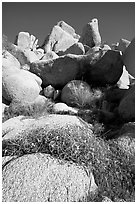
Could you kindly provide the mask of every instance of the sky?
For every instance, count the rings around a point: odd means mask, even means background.
[[[42,45],[46,37],[50,32],[53,27],[58,21],[63,20],[74,28],[77,34],[81,35],[83,27],[94,18],[97,18],[99,22],[99,31],[103,42],[107,42],[110,44],[118,42],[121,37],[130,41],[134,38],[135,34],[135,2],[2,2],[2,33],[6,35],[10,41],[14,43],[16,35],[21,31],[28,32],[38,38],[38,44]]]

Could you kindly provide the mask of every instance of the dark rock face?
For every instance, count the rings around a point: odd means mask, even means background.
[[[80,55],[80,56],[68,54],[68,55],[63,56],[49,61],[45,61],[43,60],[31,63],[30,67],[30,71],[33,73],[34,73],[40,77],[44,86],[52,85],[54,87],[62,87],[68,83],[70,81],[74,79],[80,79],[82,76],[82,68],[84,71],[84,66],[81,64],[86,62],[86,57]]]
[[[94,84],[104,85],[109,84],[113,85],[113,84],[117,83],[117,82],[121,76],[123,71],[123,64],[120,53],[115,51],[109,50],[94,64],[88,65],[86,79],[89,84],[96,83]]]
[[[135,86],[132,86],[126,93],[124,97],[121,101],[119,106],[118,109],[120,115],[123,120],[128,122],[133,121],[135,121]]]

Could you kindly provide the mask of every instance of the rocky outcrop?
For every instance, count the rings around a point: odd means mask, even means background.
[[[71,46],[77,42],[78,42],[78,39],[75,38],[70,34],[62,29],[60,26],[56,25],[57,26],[54,26],[49,36],[48,35],[45,41],[43,46],[45,51],[45,52],[54,51],[56,53],[58,53],[60,51],[65,51]]]
[[[96,19],[92,19],[83,29],[80,40],[79,41],[83,43],[85,45],[87,45],[92,48],[92,47],[97,46],[101,44],[101,37],[99,31],[98,24],[98,20]]]
[[[80,37],[77,33],[76,35],[74,28],[73,28],[65,22],[64,21],[60,21],[56,24],[59,26],[65,31],[74,37],[74,38],[79,39]]]
[[[94,180],[92,173],[87,173],[87,171],[81,166],[76,165],[76,164],[55,159],[49,155],[45,154],[35,153],[37,154],[26,155],[12,160],[8,163],[4,165],[2,175],[3,173],[3,188],[2,186],[3,194],[3,202],[66,202],[87,201],[89,194],[91,197],[93,199],[97,191],[97,186]]]
[[[36,49],[38,45],[37,46],[38,40],[34,35],[30,35],[28,32],[19,32],[19,33],[16,40],[15,44],[17,44],[18,48],[20,48],[22,51],[27,50],[34,50],[32,51],[36,50]]]
[[[38,41],[35,37],[26,32],[20,32],[17,37],[15,44],[10,43],[5,36],[3,37],[2,50],[2,135],[3,198],[3,201],[7,202],[11,201],[16,202],[46,202],[53,201],[63,202],[67,201],[100,202],[105,202],[109,201],[116,202],[130,202],[135,200],[135,100],[135,80],[134,73],[135,67],[134,50],[135,39],[130,43],[126,40],[122,39],[117,43],[110,46],[105,42],[101,42],[101,37],[99,32],[97,19],[92,19],[83,29],[81,37],[77,35],[74,29],[64,21],[60,21],[52,29],[42,46],[38,46]]]
[[[31,63],[30,67],[30,71],[33,73],[34,73],[39,76],[42,80],[43,85],[46,86],[51,85],[58,88],[62,87],[68,83],[70,81],[74,79],[78,79],[82,77],[82,72],[85,72],[84,71],[84,68],[83,64],[86,63],[86,57],[82,55],[78,56],[69,54],[49,61],[42,60],[35,62]]]
[[[5,50],[12,54],[19,62],[21,66],[23,66],[27,64],[28,67],[29,65],[29,60],[28,62],[27,58],[24,53],[19,47],[14,44],[9,42],[7,38],[5,37],[7,36],[3,36],[2,43],[3,51]]]

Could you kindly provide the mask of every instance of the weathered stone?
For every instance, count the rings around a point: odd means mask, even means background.
[[[101,38],[98,27],[98,20],[96,19],[92,19],[83,29],[80,40],[79,41],[86,45],[90,46],[88,47],[99,46],[101,43]]]
[[[131,42],[127,40],[122,38],[122,39],[119,40],[119,43],[117,47],[117,50],[122,51],[124,54],[124,52],[129,45],[130,43]]]
[[[30,35],[30,49],[34,51],[36,51],[36,49],[38,46],[38,39],[35,39],[37,38],[33,35]]]
[[[53,112],[57,114],[60,113],[66,113],[77,114],[78,112],[79,111],[75,108],[70,107],[68,106],[64,103],[58,103],[54,104],[53,108]]]
[[[85,82],[77,80],[72,80],[74,81],[71,81],[67,84],[66,85],[62,90],[61,95],[61,101],[65,103],[70,106],[75,106],[79,108],[82,108],[95,106],[96,101],[100,96],[100,92],[96,92],[92,91],[89,85]]]
[[[81,55],[85,54],[85,50],[83,44],[79,42],[72,45],[72,46],[68,48],[65,52],[62,51],[58,52],[58,54],[59,56],[67,54],[70,54]]]
[[[17,45],[22,51],[27,50],[36,50],[36,48],[38,45],[37,46],[38,40],[34,35],[31,35],[27,32],[19,32],[19,33],[15,42]]]
[[[31,66],[30,70],[33,74],[34,73],[39,76],[42,80],[43,85],[46,86],[51,85],[55,88],[61,88],[65,85],[70,81],[74,79],[78,79],[82,77],[83,72],[85,72],[84,63],[86,63],[87,59],[87,56],[81,55],[77,56],[79,55],[67,54],[69,55],[62,56],[56,59],[55,59],[48,61],[42,60],[35,62],[31,63],[30,68]]]
[[[24,53],[27,58],[27,60],[31,63],[40,59],[38,57],[33,51],[29,50],[24,50]]]
[[[46,61],[48,60],[41,60],[31,63],[30,67],[30,71],[33,73],[34,73],[40,77],[44,86],[52,85],[54,88],[59,89],[63,88],[69,81],[76,79],[76,80],[80,80],[85,77],[85,81],[88,77],[91,66],[90,64],[95,64],[96,61],[102,56],[102,52],[98,53],[96,54],[98,55],[93,54],[85,55],[80,55],[68,54],[52,60]],[[108,60],[110,61],[113,59],[110,60],[109,59],[109,58],[108,56]],[[114,57],[113,61],[116,60]],[[115,64],[118,65],[119,62]],[[108,64],[107,62],[106,66],[106,68]],[[110,65],[111,65],[111,61],[110,63],[109,61]],[[86,75],[87,72],[87,77]]]
[[[134,78],[135,76],[135,38],[134,38],[129,45],[125,50],[124,54],[122,56],[123,61],[125,66],[126,66],[126,68],[130,75],[131,74]]]
[[[41,86],[40,86],[42,82],[41,79],[34,74],[31,73],[25,70],[19,70],[11,74],[10,72],[6,71],[3,72],[2,81],[2,92],[3,96],[6,100],[13,101],[11,100],[24,101],[33,101],[38,96],[41,89]]]
[[[7,134],[15,129],[16,129],[18,132],[20,128],[24,126],[24,120],[22,120],[24,116],[20,115],[22,116],[14,117],[4,122],[2,126],[2,137],[3,137]]]
[[[130,196],[134,189],[133,178],[131,174],[130,176],[131,171],[129,167],[129,162],[126,157],[127,156],[123,157],[120,150],[112,144],[113,152],[110,149],[110,147],[107,142],[100,138],[94,135],[92,130],[93,126],[86,123],[81,119],[75,116],[61,115],[54,114],[34,119],[25,118],[21,120],[24,121],[24,128],[19,127],[19,131],[15,129],[15,130],[10,132],[3,137],[3,155],[18,155],[27,154],[31,155],[32,153],[39,152],[51,154],[53,156],[62,159],[68,160],[72,160],[77,163],[84,165],[89,166],[91,172],[94,171],[95,181],[99,188],[101,195],[103,193],[107,196],[113,195],[113,197],[116,196],[120,198],[130,197]],[[11,176],[14,174],[10,174]]]
[[[5,51],[2,56],[2,63],[3,69],[4,69],[8,70],[6,69],[11,70],[14,72],[15,71],[16,73],[16,70],[20,69],[20,63],[19,62],[12,54],[7,51]]]
[[[124,97],[121,101],[118,108],[119,113],[121,117],[124,121],[129,122],[135,121],[135,86],[133,86],[129,89],[128,89]]]
[[[18,34],[17,45],[23,52],[26,48],[27,49],[29,50],[30,46],[30,36],[28,32],[21,32]]]
[[[71,35],[65,31],[60,27],[56,25],[57,26],[54,26],[50,34],[46,39],[44,44],[44,48],[45,52],[53,51],[57,53],[60,51],[64,51],[74,44],[74,43],[78,42],[78,39],[76,39]]]
[[[46,61],[50,60],[55,59],[59,57],[54,51],[50,51],[46,53],[45,53],[42,58],[41,60],[48,60]]]
[[[97,192],[97,186],[94,180],[93,174],[88,172],[86,168],[77,165],[71,162],[67,162],[62,160],[59,160],[46,154],[36,153],[37,154],[26,155],[14,159],[5,165],[3,168],[3,202],[66,202],[87,201],[89,193],[92,200]]]
[[[65,31],[74,37],[74,38],[79,39],[80,37],[77,33],[76,35],[74,28],[73,28],[65,22],[64,21],[60,21],[56,24],[59,26]]]
[[[87,73],[85,77],[88,83],[91,84],[93,83],[97,85],[98,84],[99,86],[109,84],[113,85],[113,84],[117,83],[121,76],[123,71],[123,63],[121,57],[120,52],[116,51],[108,50],[103,57],[101,57],[95,64],[91,63],[91,65],[87,65]]]
[[[56,141],[56,139],[57,134],[62,139],[67,141],[70,133],[71,131],[71,136],[73,139],[73,141],[79,139],[77,138],[81,138],[80,143],[85,142],[84,140],[94,139],[92,128],[93,126],[86,123],[75,116],[51,114],[52,115],[47,115],[37,118],[24,118],[23,120],[22,116],[18,116],[18,117],[10,119],[4,122],[2,127],[3,129],[3,152],[10,142],[20,142],[23,138],[22,148],[27,148],[23,145],[25,145],[25,141],[29,143],[31,145],[33,142],[34,137],[36,137],[40,139],[40,141],[38,140],[33,143],[35,143],[34,147],[32,146],[33,147],[27,150],[30,151],[34,152],[36,149],[40,144],[42,142],[41,139],[48,138],[52,141],[54,136]],[[84,131],[88,133],[90,138],[86,139],[86,135],[83,135]],[[17,121],[17,126],[14,125],[14,119]],[[60,142],[58,141],[59,142],[57,148],[60,148]],[[46,143],[47,143],[48,147],[51,144],[48,144],[48,139]],[[67,142],[69,142],[71,148],[71,144],[71,140]],[[83,137],[82,139],[81,137],[81,133]],[[40,148],[39,151],[43,151]],[[72,152],[68,152],[69,155]],[[10,126],[12,129],[9,130]],[[8,155],[8,152],[5,154]],[[63,151],[67,151],[67,148],[66,150]],[[7,130],[8,127],[8,132]]]
[[[44,96],[48,98],[53,98],[55,90],[55,88],[50,85],[48,86],[45,88],[44,87],[44,91],[42,92],[44,92]]]

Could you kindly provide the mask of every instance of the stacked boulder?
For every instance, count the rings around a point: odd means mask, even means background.
[[[88,23],[83,28],[81,36],[77,34],[74,29],[64,21],[59,21],[51,30],[45,39],[42,45],[38,45],[38,39],[33,35],[27,32],[20,32],[17,36],[14,44],[9,42],[7,38],[3,35],[2,58],[2,115],[3,123],[2,134],[3,138],[2,142],[3,158],[3,202],[46,202],[50,201],[59,202],[76,202],[80,201],[87,202],[95,201],[100,202],[121,200],[129,202],[134,200],[134,178],[135,170],[134,165],[135,149],[135,124],[134,126],[135,117],[135,38],[131,42],[125,39],[120,39],[118,43],[109,46],[107,43],[103,43],[100,34],[98,20],[94,18]]]

